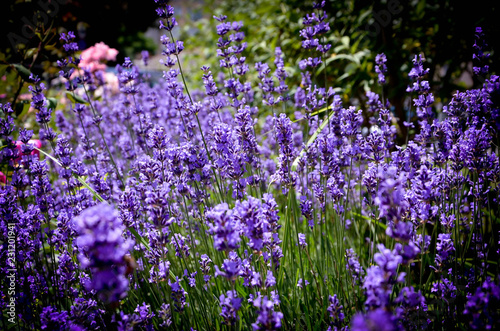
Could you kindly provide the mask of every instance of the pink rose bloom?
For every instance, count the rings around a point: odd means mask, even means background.
[[[111,48],[108,47],[106,52],[105,57],[107,61],[115,61],[116,59],[117,53],[118,55],[118,50]]]
[[[105,62],[110,61],[115,61],[118,53],[116,49],[111,48],[102,42],[100,42],[89,48],[85,50],[81,53],[81,60],[79,64],[79,68],[86,68],[93,72],[100,70],[105,70],[106,67]]]
[[[7,179],[5,174],[3,174],[0,170],[0,183],[2,184],[6,184]]]

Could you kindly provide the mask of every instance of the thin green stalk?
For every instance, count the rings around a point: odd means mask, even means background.
[[[117,178],[121,181],[123,190],[125,187],[125,183],[123,179],[120,174],[119,170],[109,149],[107,142],[105,138],[99,121],[95,123],[97,127],[101,137],[103,141],[107,152],[114,167],[116,172]],[[97,117],[99,114],[95,108],[91,101],[90,95],[84,83],[82,86],[84,89],[89,104],[93,113],[94,117]]]
[[[172,41],[175,46],[175,55],[183,83],[185,89],[192,106],[194,104],[193,100],[189,91],[188,85],[187,85],[178,53],[179,53],[175,39],[170,29],[169,33]],[[198,114],[195,115],[205,149],[207,156],[212,164],[213,164],[212,158],[203,134],[203,132],[200,121],[199,122]],[[212,171],[214,175],[219,192],[220,202],[222,202],[222,192],[218,178],[216,174],[214,169],[212,167]],[[181,118],[186,128],[183,116],[181,113]]]

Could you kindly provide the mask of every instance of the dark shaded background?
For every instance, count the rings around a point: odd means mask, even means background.
[[[59,32],[71,30],[77,32],[77,28],[85,27],[86,33],[83,39],[77,37],[81,48],[89,47],[102,41],[111,47],[120,50],[121,61],[124,55],[123,50],[128,46],[130,54],[130,45],[135,45],[135,52],[151,46],[139,34],[154,24],[156,17],[156,5],[153,0],[134,1],[96,0],[35,0],[31,2],[7,0],[3,0],[0,5],[0,32],[0,49],[9,54],[9,61],[18,63],[23,61],[22,52],[16,52],[14,46],[18,40],[26,44],[26,49],[39,47],[40,40],[38,36],[27,37],[30,31],[29,25],[36,26],[38,20],[50,36],[47,42],[56,46],[61,46],[57,42]],[[44,21],[44,15],[49,18],[49,22]],[[50,57],[51,53],[43,55]],[[47,31],[51,27],[53,31]],[[22,39],[16,39],[18,35]]]

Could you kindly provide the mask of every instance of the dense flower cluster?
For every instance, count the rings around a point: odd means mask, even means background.
[[[100,299],[106,302],[115,302],[125,297],[128,287],[128,280],[125,275],[127,268],[125,257],[131,245],[124,240],[122,236],[124,228],[119,219],[117,211],[107,204],[100,204],[84,210],[79,216],[74,218],[74,227],[77,234],[76,241],[76,246],[80,249],[79,261],[82,268],[89,268],[92,272],[92,281],[84,285],[91,291],[96,291]]]

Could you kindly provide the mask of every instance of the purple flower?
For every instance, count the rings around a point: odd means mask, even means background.
[[[340,329],[345,317],[343,311],[343,307],[340,303],[338,299],[336,294],[332,295],[334,296],[329,296],[329,300],[330,304],[327,310],[329,313],[332,320],[332,323],[335,327]]]
[[[204,280],[207,284],[211,277],[211,275],[209,274],[210,270],[210,265],[208,264],[212,263],[212,260],[206,254],[202,254],[199,261],[200,265],[200,269],[201,269],[204,276]]]
[[[176,256],[184,258],[188,257],[189,255],[190,248],[188,244],[188,240],[184,236],[179,233],[175,233],[172,237],[171,242],[170,242],[174,247],[176,252]]]
[[[139,74],[138,68],[131,63],[130,58],[126,57],[123,66],[117,65],[116,67],[118,74],[118,78],[120,87],[120,91],[126,94],[134,95],[138,93],[139,89],[137,85],[138,84]]]
[[[223,250],[232,250],[238,248],[240,239],[239,232],[239,224],[233,215],[233,211],[228,207],[227,203],[223,203],[214,207],[206,212],[206,218],[209,222],[209,232],[214,238],[214,248],[220,251]]]
[[[176,275],[176,280],[175,282],[171,282],[170,278],[168,281],[168,285],[170,286],[171,290],[171,297],[174,302],[174,307],[175,311],[180,312],[182,312],[187,304],[186,301],[186,296],[187,292],[181,286],[179,278]]]
[[[274,129],[276,134],[276,138],[279,145],[279,170],[273,175],[273,179],[278,180],[282,185],[283,194],[287,193],[290,186],[294,185],[296,174],[290,170],[295,156],[293,142],[292,121],[282,112],[279,117],[275,118],[275,122]]]
[[[77,298],[74,302],[70,309],[69,313],[69,317],[71,321],[73,327],[80,327],[82,331],[98,327],[100,323],[97,321],[102,318],[102,314],[104,311],[98,308],[98,304],[95,300],[89,299]],[[77,328],[70,328],[70,330],[80,330]]]
[[[307,245],[306,238],[305,234],[301,233],[298,234],[298,239],[299,245],[301,248],[305,248]]]
[[[403,258],[398,254],[396,248],[393,252],[382,244],[377,244],[379,252],[374,255],[374,260],[377,265],[370,267],[367,271],[367,273],[363,283],[363,287],[366,291],[367,297],[365,302],[365,306],[374,308],[385,307],[390,304],[390,293],[391,295],[393,285],[403,281],[406,273],[397,273],[397,269]]]
[[[161,29],[165,29],[166,31],[170,31],[174,28],[173,27],[177,25],[177,23],[174,17],[173,18],[174,13],[174,9],[171,5],[166,5],[163,1],[155,0],[155,1],[159,6],[156,11],[160,19],[160,24],[159,28]],[[166,25],[163,21],[164,18],[166,21]]]
[[[145,66],[147,66],[149,61],[150,55],[148,51],[147,50],[143,50],[142,52],[141,50],[141,56]]]
[[[78,44],[72,40],[74,40],[75,39],[75,35],[73,31],[68,31],[68,33],[67,34],[63,33],[60,34],[60,40],[64,41],[63,47],[66,52],[71,55],[78,51],[79,49]]]
[[[129,281],[125,274],[126,270],[124,266],[119,268],[114,268],[98,269],[93,273],[91,281],[86,284],[87,289],[97,291],[99,298],[106,303],[116,302],[122,299],[126,296],[128,289]]]
[[[85,255],[78,256],[83,267],[96,267],[112,265],[122,262],[124,256],[130,247],[130,243],[126,241],[122,236],[124,229],[117,212],[110,204],[103,203],[87,209],[72,221],[79,236],[76,238],[76,244]]]
[[[128,288],[128,280],[125,276],[127,265],[125,260],[125,256],[132,245],[131,240],[125,240],[122,235],[125,230],[118,213],[110,204],[102,203],[84,211],[78,216],[74,218],[73,223],[78,236],[76,240],[76,244],[80,251],[79,260],[81,264],[82,268],[90,268],[93,272],[93,277],[91,282],[87,284],[88,290],[92,289],[98,292],[101,299],[106,302],[112,302],[117,301],[125,296]]]
[[[276,278],[274,276],[272,271],[268,269],[266,278],[265,283],[266,288],[272,287],[276,285]]]
[[[392,274],[390,275],[395,275],[398,266],[402,260],[400,256],[396,252],[386,248],[383,244],[378,244],[377,247],[380,252],[374,254],[374,260],[377,264],[379,266],[386,272]]]
[[[195,277],[197,273],[196,271],[190,274],[188,272],[186,268],[184,271],[184,277],[186,277],[188,281],[189,286],[192,288],[196,286],[196,279]]]
[[[162,261],[157,264],[157,266],[152,266],[150,272],[149,282],[152,283],[158,283],[158,282],[168,278],[169,276],[170,267],[171,263],[168,261]]]
[[[280,117],[275,118],[275,127],[276,137],[279,144],[280,150],[280,155],[283,155],[283,158],[289,161],[294,154],[293,147],[292,134],[293,136],[292,127],[292,121],[288,118],[286,114],[282,113],[278,116]]]
[[[274,75],[278,80],[279,84],[280,85],[275,88],[275,92],[276,92],[281,95],[282,94],[286,93],[287,90],[288,92],[288,87],[285,82],[286,77],[288,77],[288,75],[284,68],[284,64],[283,55],[281,48],[277,47],[275,49],[275,60],[274,62],[276,66],[276,70],[274,74]],[[287,100],[288,96],[284,96],[282,100]]]
[[[500,315],[498,308],[500,305],[500,287],[488,277],[481,286],[476,291],[473,295],[469,294],[467,297],[467,301],[464,312],[464,315],[468,316],[469,324],[472,329],[481,330],[492,329],[499,325],[500,321]]]
[[[276,303],[275,299],[279,299],[278,295],[270,301],[267,296],[262,297],[259,291],[257,294],[255,298],[251,299],[253,304],[257,309],[258,316],[256,321],[252,324],[253,330],[275,330],[281,328],[281,320],[283,317],[283,313],[274,311],[274,307]]]
[[[172,316],[171,313],[170,304],[168,304],[162,303],[162,304],[158,312],[158,316],[162,322],[158,325],[163,328],[168,328],[172,323],[172,319],[171,321]]]
[[[409,222],[397,221],[399,222],[389,222],[389,225],[386,230],[386,234],[391,237],[397,240],[404,241],[402,242],[407,242],[410,240],[412,236],[414,231],[414,227],[413,223]]]
[[[370,311],[366,314],[359,313],[354,316],[351,323],[351,331],[394,331],[398,330],[396,322],[396,318],[388,311],[382,308],[378,308],[378,309]]]
[[[136,327],[140,327],[148,329],[152,327],[152,318],[156,315],[151,311],[151,307],[144,302],[143,303],[142,305],[137,305],[136,309],[134,311],[134,326]]]
[[[396,316],[405,329],[409,330],[423,329],[428,325],[426,310],[427,312],[427,306],[424,297],[419,290],[417,293],[414,288],[411,286],[402,288],[394,302],[397,305],[395,311]]]
[[[259,272],[252,271],[251,274],[251,279],[250,283],[251,287],[261,287],[262,285],[261,276]]]
[[[440,233],[437,240],[436,247],[436,253],[435,260],[436,268],[440,270],[448,261],[449,258],[455,251],[453,240],[451,237],[451,233]]]
[[[41,330],[65,330],[69,319],[68,312],[64,311],[60,312],[56,310],[53,306],[46,306],[48,307],[43,307],[40,315],[41,325]]]
[[[414,66],[410,71],[408,75],[410,78],[414,80],[419,78],[423,78],[430,70],[429,68],[425,69],[424,70],[423,64],[423,60],[422,55],[417,56],[416,54],[414,58],[412,61],[414,65]]]
[[[257,144],[256,139],[254,133],[254,121],[251,116],[251,111],[249,106],[244,106],[246,107],[239,108],[237,113],[235,115],[235,125],[234,131],[237,138],[242,151],[244,151],[246,155],[245,161],[252,164],[256,162],[254,155],[258,154]]]
[[[216,264],[215,267],[215,276],[221,276],[226,278],[229,280],[234,281],[240,274],[242,270],[242,261],[233,250],[229,254],[229,258],[224,260],[221,268],[223,269],[222,272]]]
[[[451,299],[455,299],[456,295],[456,291],[457,289],[453,282],[445,278],[433,283],[431,290],[432,293],[436,293],[436,296],[438,300],[442,300],[448,304],[449,306]]]
[[[222,22],[221,24],[217,25],[216,30],[217,28],[217,34],[222,36],[226,34],[230,31],[231,31],[232,25],[230,22]]]
[[[395,247],[395,251],[402,257],[401,265],[407,265],[412,262],[415,258],[420,252],[420,247],[417,246],[414,242],[410,240],[407,244],[403,245],[400,243],[396,243]]]
[[[306,196],[301,196],[300,199],[299,205],[301,209],[301,213],[307,221],[310,228],[312,229],[314,226],[314,218],[313,214],[312,201]]]
[[[357,283],[359,283],[362,277],[364,276],[365,272],[363,268],[361,266],[359,262],[358,257],[352,248],[350,248],[346,250],[345,258],[346,260],[346,268]]]
[[[320,52],[325,53],[330,49],[331,45],[329,44],[321,44],[319,37],[331,30],[328,22],[326,22],[327,16],[323,9],[322,14],[318,15],[316,13],[308,14],[303,19],[304,29],[300,30],[300,36],[305,39],[302,42],[302,47],[306,49],[315,49]],[[322,9],[325,4],[324,0],[323,2],[314,5],[314,9]]]
[[[387,59],[384,53],[382,53],[376,55],[375,60],[376,63],[375,70],[378,75],[378,83],[383,86],[386,82],[386,80],[385,75],[387,71],[387,67],[385,63],[387,62]]]
[[[418,92],[417,98],[413,98],[413,103],[416,107],[417,115],[421,121],[420,124],[422,128],[421,133],[416,137],[420,141],[427,141],[430,135],[429,129],[429,120],[433,117],[432,106],[434,99],[433,94],[429,92],[430,88],[428,81],[424,81],[424,76],[427,75],[430,69],[424,69],[423,64],[423,59],[421,55],[413,59],[413,67],[408,75],[414,82],[412,86],[408,86],[407,92]]]
[[[247,200],[243,201],[237,201],[234,210],[235,217],[237,218],[246,237],[250,240],[249,245],[253,250],[262,250],[263,244],[264,234],[270,231],[267,221],[262,214],[262,208],[261,201],[253,197],[249,196]]]
[[[238,297],[236,291],[232,290],[233,291],[227,291],[226,295],[222,294],[219,299],[221,308],[220,316],[224,318],[223,324],[228,325],[233,325],[239,318],[237,313],[241,306],[242,299]]]
[[[416,245],[421,251],[423,253],[427,252],[431,242],[431,237],[428,235],[421,236],[423,235],[421,234],[417,234],[416,236],[415,243]]]
[[[203,82],[207,96],[216,96],[219,92],[209,67],[201,67],[204,72],[204,73],[202,77]]]
[[[487,64],[487,60],[490,56],[490,54],[485,52],[486,48],[488,45],[486,44],[483,31],[481,27],[476,27],[475,35],[476,39],[473,47],[475,51],[473,55],[473,60],[474,64],[473,69],[474,74],[479,75],[485,76],[489,71],[489,67]]]
[[[391,166],[387,169],[379,169],[379,176],[384,179],[380,184],[375,200],[375,204],[379,206],[380,213],[379,217],[383,218],[384,217],[395,222],[400,221],[408,206],[408,204],[404,197],[405,191],[403,184],[405,180],[404,175],[398,175],[398,170],[395,166]]]

